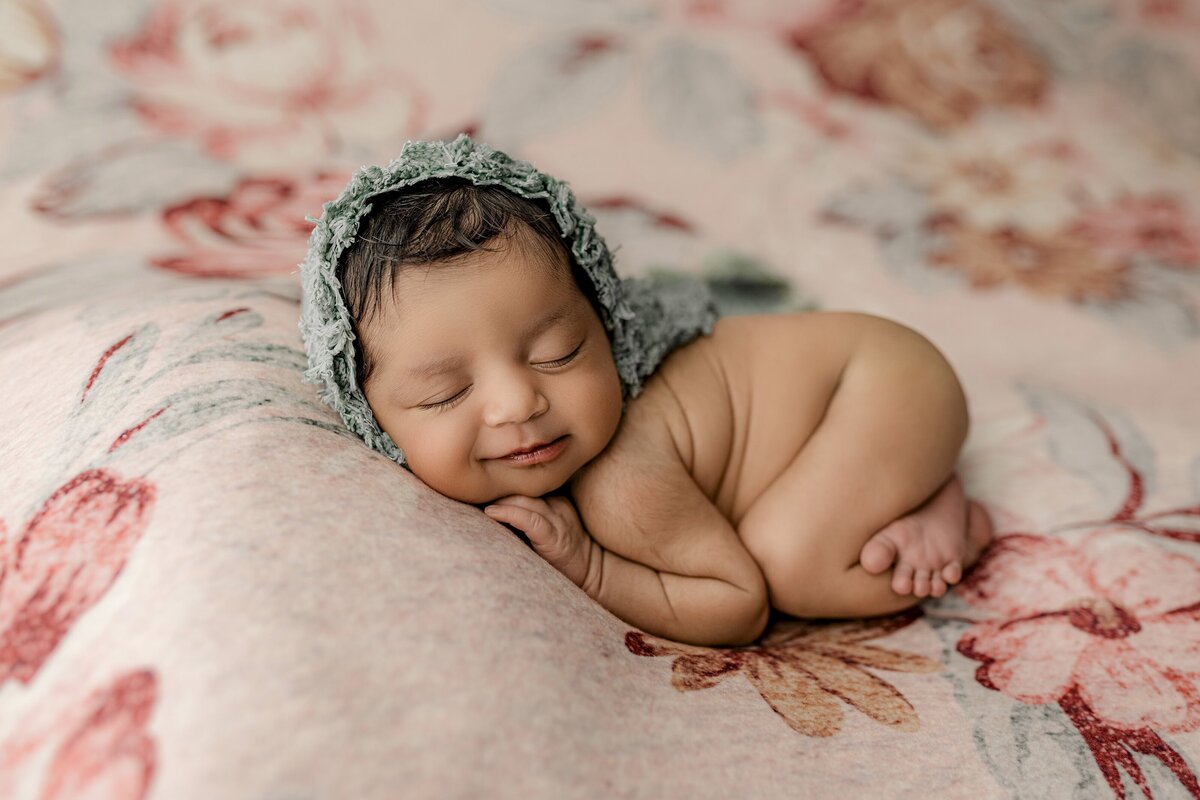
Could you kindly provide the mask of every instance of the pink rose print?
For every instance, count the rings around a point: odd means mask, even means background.
[[[1040,103],[1050,82],[1050,72],[1039,56],[1025,44],[1002,16],[980,0],[862,0],[828,3],[825,19],[815,18],[790,32],[792,45],[810,59],[830,88],[903,109],[934,129],[948,129],[963,125],[987,107],[1032,107]]]
[[[1200,28],[1200,10],[1192,0],[1138,0],[1136,7],[1136,13],[1144,21],[1170,29],[1176,32],[1190,28]]]
[[[17,735],[0,745],[0,797],[16,797],[16,783],[28,781],[25,770],[39,770],[40,800],[75,800],[82,797],[109,800],[142,800],[146,797],[157,767],[157,744],[147,728],[158,698],[158,680],[152,669],[130,670],[84,696],[85,688],[65,683],[16,728]]]
[[[1200,564],[1184,556],[1168,552],[1121,527],[1097,527],[1075,541],[1021,534],[999,537],[958,591],[970,604],[994,613],[997,619],[972,626],[957,644],[958,652],[980,663],[975,678],[983,685],[1029,704],[1057,703],[1079,729],[1114,792],[1122,797],[1120,766],[1151,796],[1131,751],[1157,756],[1193,794],[1200,796],[1200,783],[1178,754],[1154,731],[1186,732],[1200,728]]]
[[[1200,270],[1200,215],[1190,213],[1177,196],[1163,193],[1141,196],[1125,196],[1109,206],[1090,209],[1071,228],[1069,232],[1089,241],[1100,251],[1115,259],[1126,260],[1133,256],[1146,255],[1169,267],[1184,270]]]
[[[60,745],[48,770],[48,775],[40,796],[42,800],[67,800],[85,797],[107,798],[113,800],[140,800],[145,797],[156,768],[156,749],[154,740],[145,730],[156,701],[157,687],[154,674],[146,669],[125,674],[108,687],[94,693],[88,701],[84,720]]]
[[[9,678],[29,684],[77,619],[105,594],[123,568],[131,550],[146,529],[155,494],[154,486],[139,480],[123,481],[104,469],[84,471],[55,492],[14,539],[7,538],[0,522],[0,688]]]
[[[426,101],[411,79],[388,64],[386,47],[366,9],[352,0],[279,0],[249,3],[236,0],[168,0],[158,3],[141,31],[111,48],[116,65],[133,82],[137,96],[133,106],[148,124],[166,133],[198,138],[212,155],[236,160],[246,156],[273,163],[284,163],[333,151],[344,143],[393,142],[415,137],[424,126]]]
[[[163,213],[163,222],[173,236],[188,248],[181,253],[156,257],[151,262],[161,268],[198,277],[219,278],[245,278],[293,273],[303,258],[312,224],[306,221],[307,216],[319,216],[323,204],[336,197],[351,177],[349,170],[343,172],[321,172],[309,178],[244,178],[226,197],[201,197],[167,208]]]

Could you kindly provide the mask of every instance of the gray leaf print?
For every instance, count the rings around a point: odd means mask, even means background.
[[[722,54],[678,38],[665,44],[650,57],[646,73],[645,93],[649,114],[662,132],[673,139],[722,159],[730,159],[760,144],[764,138],[763,126],[755,110],[752,89],[734,70]]]

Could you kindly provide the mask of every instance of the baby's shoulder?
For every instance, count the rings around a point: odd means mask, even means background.
[[[678,531],[680,522],[701,511],[707,502],[680,450],[679,431],[670,422],[678,413],[664,397],[644,393],[629,404],[613,439],[601,454],[585,465],[572,477],[569,487],[574,502],[587,529],[603,546],[636,560],[642,542],[656,542],[661,546]]]
[[[703,352],[706,340],[698,340],[675,351],[646,382],[641,394],[627,401],[617,431],[604,451],[581,469],[572,480],[572,493],[602,491],[607,494],[630,485],[630,476],[637,475],[648,481],[646,489],[671,490],[657,476],[674,475],[673,483],[694,475],[698,456],[702,458],[728,422],[717,410],[727,405],[719,400],[725,393],[708,355]]]
[[[645,392],[627,402],[616,432],[606,448],[580,470],[572,480],[574,491],[586,490],[606,481],[611,481],[631,472],[661,472],[670,465],[687,463],[684,456],[689,445],[686,424],[681,411],[669,392],[653,391],[651,386]]]

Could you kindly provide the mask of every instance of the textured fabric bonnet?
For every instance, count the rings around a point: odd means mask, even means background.
[[[719,313],[704,283],[677,276],[668,280],[618,279],[608,247],[594,229],[595,220],[577,201],[567,184],[463,134],[453,141],[409,141],[387,167],[367,166],[357,172],[337,199],[327,203],[311,234],[307,256],[300,266],[303,291],[299,327],[304,339],[309,365],[303,380],[322,385],[321,399],[339,413],[347,426],[373,448],[406,467],[403,453],[379,426],[356,380],[354,333],[336,270],[339,257],[353,242],[362,217],[371,210],[371,197],[432,178],[458,176],[478,185],[498,185],[522,197],[546,200],[577,263],[593,282],[599,302],[602,321],[609,334],[624,398],[637,397],[644,381],[674,348],[710,331]]]

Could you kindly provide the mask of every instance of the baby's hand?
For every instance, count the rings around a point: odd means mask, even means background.
[[[483,509],[491,518],[518,528],[524,532],[536,552],[578,586],[585,589],[593,548],[592,539],[586,531],[572,502],[563,496],[550,496],[546,499],[517,495],[512,495],[498,500]]]

